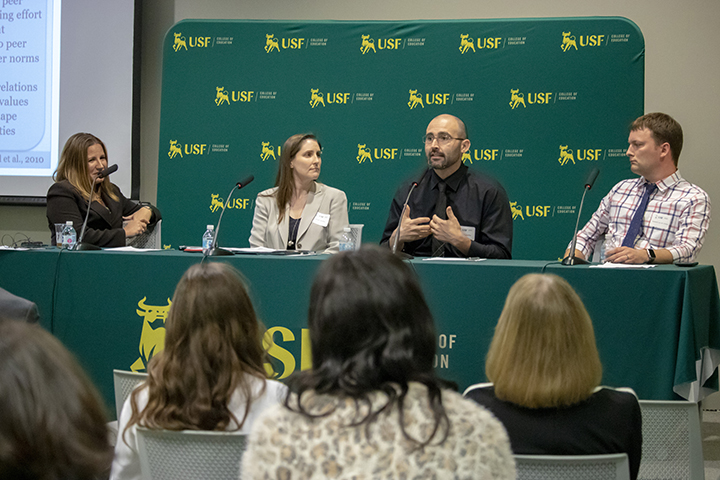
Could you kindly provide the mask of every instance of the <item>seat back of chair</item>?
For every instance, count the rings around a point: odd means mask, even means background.
[[[241,461],[246,443],[246,435],[234,432],[182,431],[153,430],[137,426],[137,436],[141,470],[143,480],[193,480],[202,479],[225,480],[238,480],[240,476]]]
[[[162,219],[153,226],[148,226],[148,229],[143,233],[134,237],[128,238],[126,241],[126,245],[141,249],[162,249],[161,238],[161,229]]]
[[[514,455],[516,463],[517,475],[517,480],[578,480],[582,479],[593,480],[630,480],[628,454],[622,453],[620,454],[586,455],[571,456],[559,455]]]
[[[113,370],[113,378],[117,420],[119,419],[124,403],[134,389],[141,383],[145,381],[147,377],[147,373],[142,373],[119,370]]]
[[[660,401],[640,400],[643,439],[642,456],[638,479],[679,478],[700,479],[704,478],[704,468],[698,403],[683,401]]]

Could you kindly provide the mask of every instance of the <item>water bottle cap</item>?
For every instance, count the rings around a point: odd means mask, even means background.
[[[344,232],[351,232],[351,228],[349,227],[344,227]]]
[[[66,220],[66,225],[71,225],[71,226],[73,225],[73,221],[68,220],[67,222]]]
[[[210,230],[214,230],[214,225],[207,225],[207,229]]]

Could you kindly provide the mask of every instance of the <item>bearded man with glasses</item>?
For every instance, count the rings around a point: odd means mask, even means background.
[[[436,117],[430,122],[423,137],[427,162],[430,168],[422,178],[409,200],[406,210],[402,213],[404,203],[413,182],[407,182],[398,189],[393,200],[381,243],[392,247],[399,234],[397,250],[416,256],[472,257],[510,259],[512,248],[512,216],[507,194],[499,182],[483,173],[471,170],[461,162],[463,154],[468,151],[471,145],[464,122],[455,116],[444,114]],[[403,215],[400,231],[397,224]]]

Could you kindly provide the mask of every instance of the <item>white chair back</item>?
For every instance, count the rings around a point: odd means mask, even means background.
[[[113,378],[117,420],[119,419],[124,403],[134,389],[141,383],[145,381],[147,377],[147,373],[140,373],[113,369]]]
[[[362,239],[362,231],[365,224],[349,224],[350,230],[351,228],[350,235],[354,238],[355,250],[357,250],[361,247]]]
[[[639,400],[642,414],[642,429],[643,437],[642,456],[638,479],[676,478],[691,479],[704,479],[704,467],[700,426],[699,407],[697,403],[682,401],[663,401]]]
[[[630,480],[628,455],[624,453],[618,454],[565,456],[549,455],[514,455],[516,463],[517,475],[518,480]]]
[[[199,431],[186,430],[182,431],[153,430],[137,426],[137,436],[142,480],[195,480],[199,479],[228,480],[236,480],[240,478],[242,456],[246,445],[246,435],[235,432]]]

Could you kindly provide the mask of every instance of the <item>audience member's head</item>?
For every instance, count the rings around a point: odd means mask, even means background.
[[[388,250],[377,247],[364,247],[357,251],[342,252],[325,261],[318,272],[311,290],[308,325],[311,339],[313,368],[293,379],[291,388],[301,394],[306,390],[364,400],[371,391],[381,390],[390,396],[389,408],[397,401],[400,411],[410,381],[421,382],[427,386],[435,418],[435,432],[448,422],[441,402],[440,389],[445,384],[435,376],[433,369],[436,340],[433,319],[418,282],[411,269]],[[362,422],[372,421],[374,415],[369,415]]]
[[[176,289],[166,322],[165,348],[151,359],[148,366],[148,404],[142,412],[138,412],[136,399],[140,390],[135,390],[132,395],[133,414],[127,426],[137,423],[150,428],[177,430],[185,429],[222,430],[242,427],[254,397],[250,383],[244,378],[247,374],[264,379],[266,375],[264,367],[265,354],[262,344],[262,331],[244,283],[235,269],[223,263],[203,263],[192,266],[185,272]],[[236,418],[228,407],[229,399],[239,387],[243,393],[247,408],[244,418]]]
[[[486,376],[495,384],[495,393],[498,398],[530,408],[556,407],[571,405],[588,398],[601,381],[602,369],[596,345],[592,322],[581,300],[569,284],[558,276],[547,274],[530,274],[524,276],[511,287],[496,329],[486,360]]]
[[[98,393],[74,358],[57,339],[37,325],[32,325],[21,322],[0,320],[0,478],[27,480],[93,479],[109,472],[113,450],[108,440],[107,419]]]

